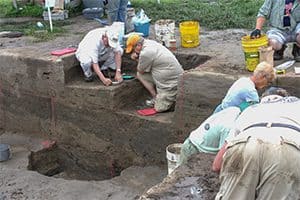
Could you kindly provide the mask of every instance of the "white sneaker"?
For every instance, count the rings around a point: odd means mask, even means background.
[[[146,105],[150,107],[154,107],[155,103],[155,99],[153,98],[149,100],[146,100]]]

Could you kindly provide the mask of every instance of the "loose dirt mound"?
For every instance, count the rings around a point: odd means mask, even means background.
[[[179,167],[169,176],[165,178],[163,182],[148,190],[141,198],[141,200],[151,200],[158,199],[162,200],[189,199],[194,199],[213,200],[220,186],[218,177],[217,173],[212,172],[211,167],[214,158],[213,154],[200,153],[195,155],[190,159],[188,163]],[[192,193],[192,187],[198,189],[198,195]]]

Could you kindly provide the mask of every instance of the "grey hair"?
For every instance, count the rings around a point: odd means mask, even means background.
[[[262,76],[260,77],[265,77],[271,82],[276,78],[276,74],[274,69],[272,65],[266,62],[263,62],[259,63],[253,73],[254,76],[257,77]]]

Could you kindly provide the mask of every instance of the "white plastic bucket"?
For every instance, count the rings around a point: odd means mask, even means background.
[[[180,154],[181,149],[182,145],[181,143],[175,143],[167,146],[166,151],[166,156],[168,163],[168,174],[171,174],[174,170],[176,168],[179,166]]]
[[[176,39],[175,36],[175,21],[170,19],[163,19],[156,21],[155,26],[155,39],[159,42],[166,45],[168,48],[169,46],[169,40],[173,40]]]

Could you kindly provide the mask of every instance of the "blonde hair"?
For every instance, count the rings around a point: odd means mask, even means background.
[[[255,69],[253,73],[254,76],[257,77],[266,77],[269,82],[271,82],[276,78],[276,74],[274,69],[272,65],[264,61],[264,62],[259,63]]]

